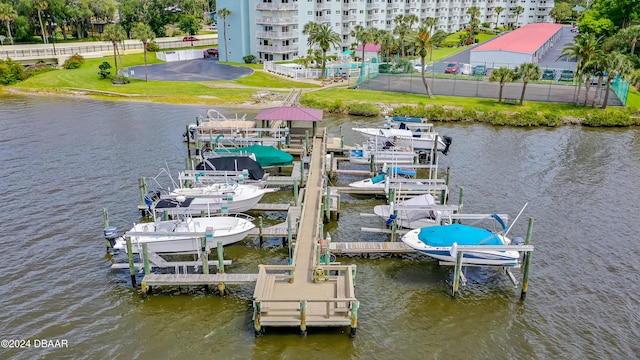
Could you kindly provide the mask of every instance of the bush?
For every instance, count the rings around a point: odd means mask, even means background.
[[[105,79],[109,77],[111,73],[110,74],[109,68],[110,70],[111,66],[107,61],[104,61],[99,67],[100,70],[98,74],[99,74],[101,79]]]
[[[19,63],[15,62],[9,58],[10,59],[4,60],[0,59],[0,84],[5,85],[9,85],[14,84],[18,82],[27,78],[27,75],[24,70],[23,66]]]
[[[55,67],[51,65],[43,63],[38,63],[38,64],[26,66],[24,70],[28,78],[29,77],[36,76],[36,75],[47,72],[55,70]]]
[[[380,111],[374,104],[366,103],[355,103],[347,105],[347,110],[349,115],[363,116],[367,116],[371,117],[380,115]]]
[[[248,56],[244,56],[243,59],[246,64],[250,64],[253,63],[256,58],[254,55],[246,55]]]
[[[152,52],[157,52],[161,49],[160,48],[157,43],[153,41],[149,41],[146,46],[146,50]]]
[[[587,115],[587,117],[582,124],[586,126],[599,127],[609,127],[628,126],[636,124],[636,121],[633,120],[629,111],[627,110],[611,109],[607,109],[603,111],[597,111]]]
[[[63,68],[68,69],[76,69],[81,67],[84,63],[84,57],[78,54],[74,54],[68,59],[64,62],[63,67]]]

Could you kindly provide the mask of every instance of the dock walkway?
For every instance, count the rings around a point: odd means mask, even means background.
[[[325,173],[324,139],[316,136],[313,140],[313,149],[301,216],[291,265],[260,265],[254,296],[254,323],[257,336],[263,331],[263,326],[283,327],[300,326],[301,334],[305,335],[307,326],[351,326],[351,335],[355,336],[358,303],[354,294],[354,285],[355,265],[318,265],[319,241],[323,236],[319,233]]]

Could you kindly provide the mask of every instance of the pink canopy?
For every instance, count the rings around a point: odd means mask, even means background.
[[[311,121],[313,122],[322,121],[323,117],[323,110],[302,107],[290,106],[284,106],[282,107],[277,107],[264,109],[260,111],[256,117],[256,120],[267,120],[271,121],[273,120],[296,121]]]

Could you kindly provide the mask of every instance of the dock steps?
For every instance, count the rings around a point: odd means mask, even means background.
[[[148,274],[142,279],[142,283],[148,286],[195,285],[216,285],[220,283],[231,284],[239,284],[257,281],[258,274]]]

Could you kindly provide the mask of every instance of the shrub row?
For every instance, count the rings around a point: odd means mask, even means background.
[[[354,115],[355,116],[366,116],[371,117],[380,115],[380,110],[376,105],[369,103],[353,103],[345,104],[340,100],[336,100],[332,102],[310,99],[304,98],[304,96],[301,101],[303,106],[327,110],[330,113]]]

